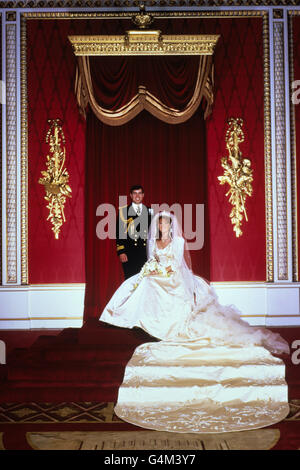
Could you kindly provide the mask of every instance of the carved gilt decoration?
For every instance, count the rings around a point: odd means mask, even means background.
[[[230,218],[233,225],[233,229],[237,237],[242,235],[241,225],[244,217],[248,221],[245,204],[247,196],[252,196],[252,191],[253,171],[251,168],[251,161],[247,158],[243,158],[239,146],[244,140],[244,134],[242,130],[243,122],[242,118],[230,118],[228,121],[228,129],[226,135],[226,146],[228,150],[229,156],[221,158],[221,165],[224,169],[224,174],[217,177],[221,185],[227,183],[230,187],[225,196],[229,196],[229,201],[233,206],[230,214]]]
[[[55,239],[58,239],[61,227],[66,220],[65,218],[64,209],[66,198],[71,196],[72,191],[68,183],[69,181],[69,175],[67,169],[64,167],[66,155],[65,143],[65,139],[60,120],[58,118],[53,120],[48,120],[50,126],[46,136],[46,141],[49,145],[49,153],[46,158],[47,171],[42,171],[43,178],[39,178],[39,183],[44,185],[46,193],[45,199],[48,203],[49,215],[47,219],[51,221]]]

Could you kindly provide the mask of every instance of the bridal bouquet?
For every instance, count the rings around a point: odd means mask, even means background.
[[[157,275],[164,277],[170,277],[172,273],[172,272],[168,271],[165,267],[160,264],[156,258],[149,258],[149,259],[143,266],[139,274],[139,276],[135,285],[134,284],[134,289],[137,289],[136,288],[144,277],[147,276],[154,274]]]

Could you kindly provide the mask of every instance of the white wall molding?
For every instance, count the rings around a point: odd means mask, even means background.
[[[258,283],[254,282],[246,282],[226,283],[216,282],[211,284],[214,288],[222,305],[234,305],[240,310],[242,318],[252,325],[279,326],[300,326],[300,283],[268,283],[262,282]]]
[[[78,328],[82,326],[83,322],[85,284],[63,284],[57,285],[47,284],[49,285],[9,286],[0,286],[0,330],[15,329],[57,329],[71,327]],[[251,325],[270,326],[300,326],[300,283],[280,284],[246,282],[226,283],[216,282],[211,284],[215,290],[222,305],[235,305],[241,313],[241,317]]]
[[[15,329],[57,329],[71,327],[81,327],[83,322],[85,284],[49,284],[47,285],[9,286],[4,286],[0,287],[0,330]]]
[[[22,285],[21,264],[21,162],[21,114],[20,103],[21,77],[20,40],[21,32],[20,15],[30,12],[69,13],[73,8],[36,8],[15,8],[16,19],[7,17],[5,8],[1,9],[2,17],[2,80],[6,82],[6,106],[2,107],[2,264],[2,286],[0,286],[0,329],[28,329],[78,327],[82,326],[85,284],[72,284]],[[252,325],[281,326],[300,326],[299,289],[300,283],[293,282],[292,262],[293,250],[292,238],[290,138],[288,70],[289,66],[288,43],[288,10],[300,10],[300,6],[244,6],[238,7],[175,7],[149,7],[150,11],[199,11],[206,10],[219,12],[264,10],[268,12],[269,24],[271,108],[273,187],[273,195],[274,279],[274,283],[260,282],[218,282],[212,283],[222,304],[235,304],[242,313],[242,317]],[[122,12],[122,8],[76,8],[73,12]],[[276,14],[276,9],[283,12],[281,17]],[[136,11],[138,7],[132,7],[131,11]]]

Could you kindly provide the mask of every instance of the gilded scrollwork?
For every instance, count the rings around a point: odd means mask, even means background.
[[[140,30],[136,31],[129,31],[124,35],[111,35],[107,36],[103,35],[91,36],[68,36],[72,45],[75,56],[93,56],[102,55],[106,56],[123,55],[123,56],[130,55],[212,55],[220,35],[161,35],[159,31],[149,31]]]
[[[60,144],[65,144],[65,137],[59,119],[55,119],[53,120],[47,120],[50,125],[46,138],[46,141],[49,145],[49,153],[46,158],[47,171],[42,171],[43,178],[39,178],[39,183],[44,185],[46,193],[45,198],[48,203],[49,215],[47,219],[51,221],[54,234],[56,239],[58,239],[62,224],[66,221],[64,213],[64,207],[67,197],[71,197],[71,193],[72,191],[68,183],[69,181],[69,175],[67,169],[64,167],[66,155],[65,147]]]
[[[137,0],[51,0],[2,0],[2,8],[20,8],[25,9],[47,8],[63,10],[63,9],[94,8],[106,10],[109,8],[114,9],[119,9],[121,13],[137,6]],[[234,10],[249,6],[259,7],[280,6],[287,6],[287,0],[272,0],[272,4],[269,0],[261,0],[259,3],[258,0],[237,0],[234,2],[231,0],[210,0],[209,6],[218,8],[223,7],[229,7]],[[185,13],[186,8],[191,8],[193,4],[192,0],[151,0],[148,4],[152,7],[162,7],[175,8],[179,10],[178,13]],[[197,7],[206,7],[207,9],[208,4],[207,0],[197,0],[194,4]],[[290,0],[289,5],[294,6],[298,5],[297,0]]]
[[[262,35],[263,39],[264,92],[264,116],[265,172],[266,216],[266,280],[270,282],[274,281],[274,258],[273,221],[272,203],[273,199],[272,178],[271,129],[270,54],[269,5],[266,1],[267,9],[263,6],[265,2],[261,3],[259,8],[254,0],[247,1],[235,6],[228,0],[229,10],[223,9],[210,9],[187,11],[185,4],[176,0],[177,7],[182,7],[182,12],[178,8],[174,11],[167,11],[151,9],[151,15],[156,19],[200,18],[204,19],[211,18],[219,18],[223,19],[232,18],[240,19],[249,18],[261,18],[263,23]],[[131,20],[133,11],[124,7],[118,10],[107,8],[107,2],[95,0],[88,0],[88,10],[81,11],[69,7],[75,6],[77,0],[52,0],[51,9],[45,10],[37,8],[39,0],[25,0],[22,5],[15,1],[3,1],[3,8],[9,5],[9,9],[19,7],[25,10],[20,12],[21,18],[21,56],[24,70],[23,77],[27,76],[26,37],[26,23],[31,20],[60,20],[69,19],[73,20],[92,19],[114,19]],[[23,252],[22,261],[22,283],[28,283],[28,211],[27,178],[23,178],[22,187],[22,199],[24,209],[22,213]],[[26,169],[28,155],[26,106],[27,100],[26,93],[27,87],[26,80],[22,78],[22,113],[21,126],[22,152],[21,156],[24,169]],[[283,0],[274,0],[273,6],[281,5]],[[255,9],[243,8],[255,3]],[[290,12],[290,15],[296,15],[300,12],[296,10]],[[128,1],[125,6],[137,6]],[[205,0],[201,0],[198,6],[206,4]],[[60,9],[54,8],[59,4],[64,7]],[[90,8],[94,3],[98,10]],[[217,0],[214,0],[216,6],[220,6]],[[82,7],[86,2],[81,2]],[[45,0],[43,7],[47,5]],[[176,5],[172,0],[172,6]],[[68,10],[64,9],[67,4]],[[150,5],[155,6],[155,2]]]
[[[6,281],[9,284],[14,284],[18,282],[17,246],[18,242],[18,221],[17,190],[16,183],[18,167],[17,162],[17,87],[16,83],[17,67],[17,55],[16,51],[17,35],[16,24],[6,24],[6,104],[5,108],[6,112],[6,208]]]
[[[217,177],[221,185],[226,183],[229,184],[230,188],[225,196],[229,196],[229,202],[233,205],[230,215],[231,221],[233,225],[233,229],[237,237],[242,235],[241,225],[244,217],[248,221],[246,209],[245,205],[247,196],[251,196],[253,190],[252,186],[253,176],[253,171],[251,168],[251,161],[247,158],[243,158],[239,146],[244,140],[244,134],[242,129],[243,121],[241,118],[230,118],[228,121],[228,128],[225,139],[229,157],[221,157],[221,165],[224,169],[224,174]]]
[[[146,29],[147,28],[152,24],[153,20],[153,15],[146,13],[145,3],[142,2],[140,5],[140,12],[135,15],[133,15],[132,20],[135,25],[142,29]]]

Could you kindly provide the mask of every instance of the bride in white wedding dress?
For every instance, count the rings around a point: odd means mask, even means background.
[[[154,217],[150,227],[147,245],[148,259],[140,273],[126,280],[113,295],[101,315],[100,320],[113,325],[128,328],[138,327],[162,341],[147,343],[137,347],[126,368],[123,382],[120,388],[115,413],[125,421],[150,429],[178,432],[223,432],[258,428],[278,422],[288,414],[287,387],[285,380],[285,367],[283,361],[271,354],[289,353],[289,346],[280,336],[264,328],[252,327],[240,318],[240,312],[233,306],[224,306],[220,304],[212,287],[202,278],[193,274],[189,255],[181,229],[175,216],[170,213],[159,213]]]

